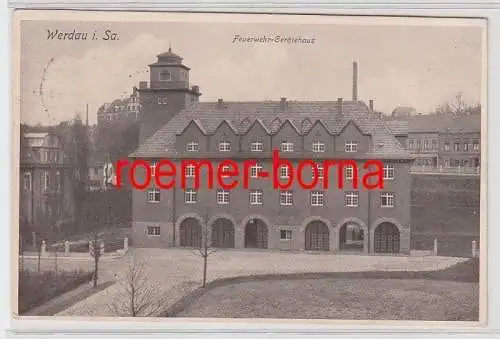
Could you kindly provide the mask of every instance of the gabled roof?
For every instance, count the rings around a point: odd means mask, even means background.
[[[403,135],[407,135],[408,133],[408,121],[402,120],[388,120],[387,119],[386,124],[393,133],[394,135],[398,136]]]
[[[338,101],[288,101],[285,108],[279,101],[260,101],[258,102],[225,102],[223,109],[219,102],[199,102],[183,109],[138,148],[130,157],[164,157],[177,155],[175,148],[175,137],[183,131],[192,121],[196,121],[208,133],[212,133],[223,120],[230,121],[238,134],[245,134],[256,123],[261,124],[268,134],[273,132],[271,128],[273,120],[279,118],[284,124],[287,120],[300,134],[300,127],[305,119],[315,122],[319,120],[331,134],[338,134],[351,120],[363,134],[372,136],[372,144],[371,151],[376,154],[399,158],[409,157],[409,153],[403,148],[378,116],[370,114],[368,106],[363,101],[343,101],[341,114]],[[247,126],[248,120],[253,121],[251,125]]]

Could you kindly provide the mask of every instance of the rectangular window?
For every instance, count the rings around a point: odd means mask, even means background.
[[[353,180],[354,176],[354,170],[353,166],[349,165],[348,165],[344,167],[344,179],[347,180]]]
[[[473,143],[473,150],[475,151],[479,151],[480,147],[480,144],[478,140],[474,140]]]
[[[312,191],[311,194],[311,206],[323,206],[324,204],[324,192],[322,191]]]
[[[229,152],[231,149],[231,143],[226,141],[222,141],[220,142],[219,143],[219,152]]]
[[[159,188],[152,188],[147,191],[147,202],[152,203],[156,203],[160,202],[160,192]]]
[[[293,193],[290,191],[281,191],[280,194],[280,205],[285,206],[292,206],[293,204]]]
[[[217,191],[216,199],[217,197],[217,204],[229,204],[229,191],[228,191],[220,189]]]
[[[226,173],[230,171],[231,170],[230,166],[226,165],[223,165],[221,168],[221,176],[222,178],[226,178],[230,177],[229,175],[225,174],[222,173]]]
[[[197,191],[194,189],[186,189],[185,192],[185,203],[188,204],[193,204],[197,202]]]
[[[353,192],[345,192],[345,206],[348,207],[358,207],[359,203],[359,192],[355,191],[351,191]]]
[[[263,167],[262,166],[260,163],[256,163],[250,167],[250,174],[251,178],[257,178],[259,177],[259,173],[261,172]]]
[[[28,191],[31,190],[32,184],[32,177],[30,172],[25,172],[23,176],[24,184],[24,190]]]
[[[57,192],[61,192],[61,175],[59,171],[57,171],[56,174],[56,190]]]
[[[456,142],[454,144],[454,151],[459,152],[460,150],[460,143]]]
[[[349,153],[353,152],[357,152],[358,146],[358,145],[357,141],[346,141],[345,144],[345,152],[349,152]]]
[[[320,141],[315,141],[314,143],[313,141],[312,148],[313,152],[325,152],[326,146],[325,148],[325,143],[324,143]]]
[[[449,151],[450,150],[450,146],[449,142],[445,142],[444,145],[444,149],[445,151]]]
[[[187,151],[190,152],[198,152],[199,150],[199,146],[198,142],[189,142],[187,145]]]
[[[385,193],[381,193],[381,207],[394,207],[394,193],[390,193],[384,192]]]
[[[159,236],[160,234],[160,227],[158,226],[148,226],[147,229],[147,235],[150,236]]]
[[[171,81],[171,72],[167,70],[162,70],[159,74],[159,81]]]
[[[281,144],[281,151],[284,152],[293,152],[294,150],[294,144],[292,142],[282,141]]]
[[[159,96],[157,99],[157,103],[160,105],[167,105],[168,103],[168,97],[166,96]]]
[[[416,145],[417,150],[420,150],[421,148],[421,141],[422,140],[418,139],[417,138]]]
[[[251,151],[254,152],[262,152],[263,150],[263,143],[260,141],[255,141],[251,143]]]
[[[262,190],[251,190],[250,193],[249,198],[250,196],[250,205],[262,205],[263,203],[263,194]]]
[[[469,150],[469,145],[466,141],[466,143],[464,143],[464,152],[468,152]]]
[[[280,169],[280,178],[289,178],[289,167],[287,166],[281,166]]]
[[[185,167],[185,172],[186,178],[190,178],[195,177],[195,172],[196,168],[195,165],[190,164]]]
[[[412,139],[408,140],[408,145],[409,149],[413,149],[414,147],[414,141],[415,140]]]
[[[393,165],[385,165],[383,169],[383,179],[386,180],[393,180],[395,176],[395,172],[394,167]]]
[[[427,149],[425,150],[429,149],[429,140],[424,140],[424,149]]]
[[[50,187],[50,176],[48,172],[44,172],[44,191],[48,191]]]
[[[290,230],[280,230],[280,240],[291,240],[292,236],[292,231]]]
[[[437,144],[438,146],[437,140],[432,140],[432,149],[437,149],[438,148]]]
[[[150,163],[150,167],[151,177],[155,178],[154,177],[156,176],[156,168],[157,162],[152,162]]]
[[[322,163],[318,162],[317,161],[316,165],[318,172],[318,180],[321,181],[324,179],[324,169]],[[312,173],[313,177],[313,181],[314,179],[314,172]]]

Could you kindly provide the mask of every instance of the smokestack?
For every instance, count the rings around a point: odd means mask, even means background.
[[[86,126],[88,129],[89,125],[89,106],[87,102],[86,107]]]
[[[370,112],[373,112],[374,110],[374,101],[375,100],[371,99],[369,101],[369,106]]]
[[[280,109],[282,110],[286,110],[287,102],[285,97],[282,97],[280,101]]]
[[[339,97],[337,100],[338,108],[338,112],[342,114],[343,112],[343,98]]]
[[[358,77],[358,67],[357,62],[353,62],[353,80],[352,87],[353,85],[352,92],[352,98],[353,102],[357,102],[358,98],[358,87],[357,89],[358,83],[357,85]]]

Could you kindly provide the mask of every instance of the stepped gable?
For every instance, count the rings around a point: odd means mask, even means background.
[[[191,105],[181,111],[147,140],[130,156],[139,158],[158,157],[174,157],[178,154],[175,149],[175,136],[181,134],[188,125],[194,121],[199,125],[201,130],[207,134],[212,134],[225,119],[236,134],[245,134],[253,124],[257,122],[263,125],[269,133],[275,133],[275,125],[278,117],[282,124],[289,123],[301,134],[303,122],[307,119],[314,124],[319,119],[332,135],[339,134],[346,125],[352,121],[364,134],[373,136],[369,153],[381,157],[399,159],[403,159],[411,157],[395,138],[390,130],[380,118],[370,113],[368,105],[361,101],[344,101],[340,103],[336,101],[287,101],[285,108],[282,102],[278,101],[244,102],[225,102],[222,106],[220,102],[202,102]],[[338,106],[342,104],[342,114]]]

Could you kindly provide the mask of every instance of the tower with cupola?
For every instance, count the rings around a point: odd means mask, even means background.
[[[141,108],[140,129],[139,142],[141,143],[150,137],[160,128],[169,121],[181,110],[192,103],[198,102],[199,98],[201,94],[198,86],[191,86],[189,80],[189,74],[190,68],[183,64],[183,58],[175,54],[170,47],[167,52],[157,55],[157,61],[149,66],[150,82],[140,82],[138,87]]]

